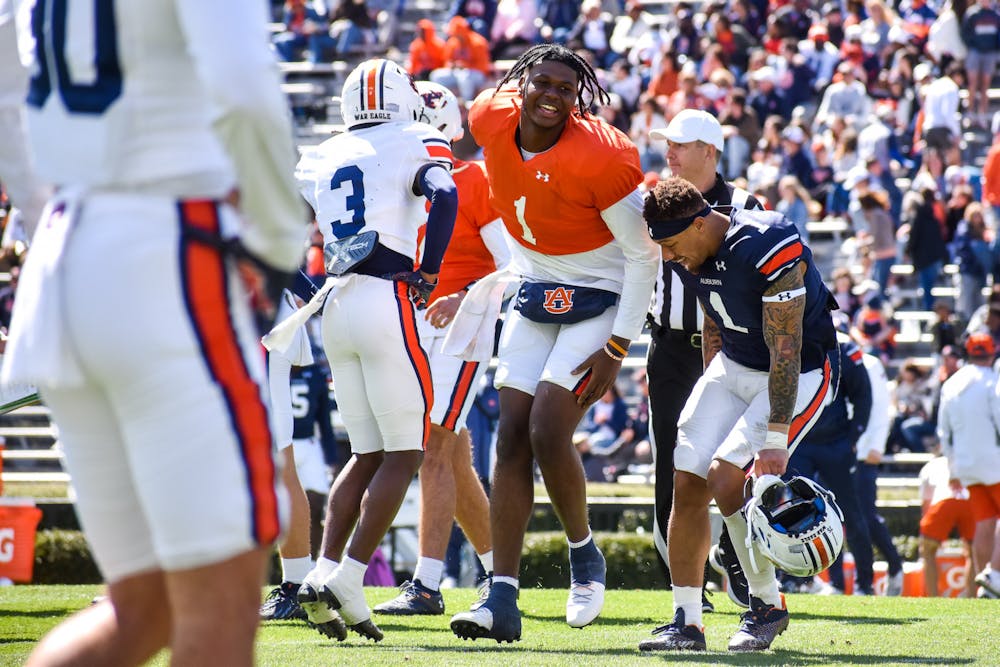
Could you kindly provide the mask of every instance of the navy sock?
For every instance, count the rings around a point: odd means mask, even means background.
[[[604,558],[593,539],[591,539],[585,545],[575,548],[570,547],[570,557],[571,577],[572,581],[606,583],[606,567]]]
[[[501,582],[498,583],[494,582],[490,590],[489,599],[500,603],[516,605],[518,594],[518,589],[509,584]]]

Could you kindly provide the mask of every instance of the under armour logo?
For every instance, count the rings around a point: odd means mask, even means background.
[[[778,302],[782,302],[787,301],[791,299],[792,297],[790,293],[786,292],[782,292],[777,295]]]
[[[537,170],[536,173],[536,180],[548,183],[550,179],[550,174]]]
[[[575,290],[561,286],[555,289],[544,291],[545,298],[543,304],[543,308],[548,312],[554,314],[562,314],[570,311],[573,306],[573,297]]]
[[[725,271],[726,269],[725,262],[720,260],[715,262],[715,266],[717,271]]]

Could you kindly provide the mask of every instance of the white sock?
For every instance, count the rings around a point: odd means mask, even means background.
[[[361,588],[363,585],[363,579],[368,566],[366,563],[362,563],[350,557],[346,557],[341,563],[338,570],[346,580],[349,586],[353,588]]]
[[[593,539],[592,532],[588,531],[587,536],[582,540],[578,542],[573,542],[567,539],[570,549],[579,548],[586,545]]]
[[[691,625],[701,628],[703,624],[702,619],[702,587],[693,587],[672,585],[674,610],[681,609],[684,611],[685,623]]]
[[[492,579],[494,584],[500,583],[504,583],[513,586],[516,590],[519,589],[519,582],[517,578],[504,576],[496,576]]]
[[[494,551],[490,550],[482,554],[477,554],[484,569],[487,574],[493,572],[493,552]]]
[[[310,557],[305,556],[298,558],[281,558],[281,564],[283,575],[283,581],[301,585],[306,575],[313,569],[313,563]]]
[[[413,576],[414,580],[419,580],[422,585],[436,592],[439,588],[444,568],[444,561],[422,556],[419,556]]]
[[[758,598],[766,604],[781,606],[782,602],[774,566],[752,543],[753,556],[759,571],[755,571],[751,562],[750,553],[746,546],[746,539],[749,531],[746,518],[738,511],[732,515],[723,517],[728,530],[734,549],[747,580],[751,596]]]
[[[307,577],[312,584],[321,584],[335,571],[339,564],[338,562],[321,556],[317,561]]]

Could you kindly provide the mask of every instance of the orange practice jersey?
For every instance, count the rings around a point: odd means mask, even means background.
[[[599,248],[614,239],[599,213],[633,192],[643,179],[637,150],[628,137],[599,118],[571,115],[557,143],[547,151],[525,161],[514,138],[520,115],[521,99],[517,90],[504,88],[494,96],[492,90],[484,91],[475,101],[469,115],[470,128],[477,143],[483,147],[492,195],[492,203],[510,233],[522,246],[549,255],[575,254]]]

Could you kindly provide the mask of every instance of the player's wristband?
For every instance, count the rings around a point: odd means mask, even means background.
[[[602,349],[609,357],[616,361],[620,362],[624,360],[625,356],[626,355],[617,353],[614,349],[610,347],[610,340]]]
[[[606,346],[619,355],[626,356],[628,352],[628,348],[623,346],[612,339],[609,339],[606,344]]]
[[[788,434],[778,431],[774,431],[769,429],[766,434],[765,441],[760,450],[781,450],[786,451],[788,446]]]

